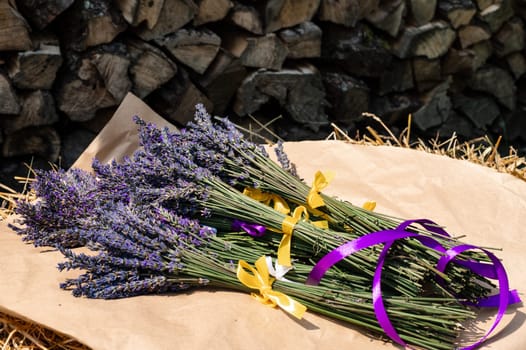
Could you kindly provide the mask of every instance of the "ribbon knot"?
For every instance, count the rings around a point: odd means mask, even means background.
[[[314,178],[313,183],[307,198],[307,204],[312,208],[317,208],[325,205],[324,201],[320,194],[320,191],[327,187],[329,183],[334,179],[335,173],[331,171],[327,171],[323,174],[321,171],[317,171]]]
[[[265,256],[261,256],[255,263],[255,268],[251,266],[246,261],[242,260],[238,261],[237,276],[242,284],[250,288],[259,290],[259,294],[251,293],[251,296],[263,304],[275,307],[278,306],[287,312],[300,319],[301,319],[307,308],[303,305],[281,292],[275,291],[272,289],[272,285],[275,279],[270,277]]]

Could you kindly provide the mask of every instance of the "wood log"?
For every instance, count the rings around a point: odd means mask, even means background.
[[[260,10],[265,14],[265,32],[268,33],[276,31],[282,28],[288,28],[299,24],[311,20],[317,11],[320,4],[320,0],[267,0],[264,9]]]
[[[480,136],[481,133],[485,132],[485,130],[476,129],[472,122],[465,116],[461,113],[453,109],[444,123],[440,126],[436,132],[436,134],[442,138],[446,138],[455,135],[459,141],[470,140]]]
[[[413,113],[413,117],[412,119],[415,125],[421,130],[427,131],[431,128],[439,126],[447,120],[452,108],[452,103],[447,93],[450,83],[449,81],[445,81],[437,86],[422,97],[423,106]]]
[[[411,15],[411,19],[413,23],[413,25],[418,27],[430,22],[434,18],[437,5],[437,0],[409,0],[408,2],[410,10]]]
[[[481,20],[487,24],[491,32],[493,33],[497,32],[504,23],[513,16],[514,12],[512,7],[511,0],[503,0],[499,2],[491,5],[479,13],[478,16]]]
[[[101,46],[91,52],[90,57],[91,61],[97,70],[104,83],[106,89],[113,97],[116,102],[120,103],[128,92],[131,90],[132,84],[128,74],[130,63],[126,46],[123,44],[118,42],[114,42],[110,44]]]
[[[282,42],[276,34],[271,33],[264,36],[255,38],[248,38],[247,41],[248,44],[240,58],[243,65],[248,67],[265,68],[273,70],[280,70],[288,54],[287,46]]]
[[[257,11],[255,7],[243,4],[236,3],[230,13],[229,18],[233,23],[242,28],[252,33],[257,34],[264,34],[264,24],[259,12]]]
[[[468,82],[470,88],[477,91],[485,92],[495,97],[500,104],[510,110],[514,110],[516,105],[516,88],[515,83],[511,75],[505,69],[490,65],[486,65],[475,72]]]
[[[130,25],[137,26],[145,21],[147,28],[152,29],[156,25],[162,11],[165,0],[115,0],[115,2],[121,11],[124,18]]]
[[[405,1],[401,0],[389,0],[385,2],[380,4],[379,8],[375,10],[365,18],[375,27],[386,32],[392,36],[392,37],[396,37],[403,24],[403,15],[405,14],[406,6]]]
[[[130,75],[133,86],[132,90],[138,97],[143,98],[174,77],[177,71],[177,65],[170,59],[158,48],[150,44],[138,39],[129,38],[125,41],[130,58]]]
[[[430,59],[438,58],[446,53],[456,37],[456,32],[446,23],[442,21],[435,21],[419,27],[406,27],[404,31],[399,38],[393,45],[393,53],[400,58],[405,58],[417,56],[424,56]]]
[[[415,96],[411,94],[391,94],[383,96],[373,95],[372,94],[370,104],[370,112],[380,117],[390,125],[400,122],[406,122],[408,115],[418,109],[421,105],[420,100]]]
[[[491,125],[500,114],[500,110],[497,104],[493,98],[482,94],[478,94],[471,96],[460,94],[456,94],[452,99],[454,108],[469,118],[477,128],[485,130],[487,126]]]
[[[73,4],[74,0],[17,0],[18,7],[23,15],[31,24],[35,29],[41,30],[48,26],[55,18]]]
[[[366,17],[378,8],[380,0],[322,0],[318,14],[319,19],[323,21],[329,21],[337,24],[341,24],[348,27],[354,27],[358,21]]]
[[[322,77],[328,101],[330,105],[329,114],[333,117],[330,119],[348,125],[362,118],[362,113],[369,111],[370,91],[366,83],[342,72],[330,72],[322,72]]]
[[[17,114],[20,112],[21,108],[18,97],[15,91],[12,86],[10,81],[6,75],[0,70],[0,114]]]
[[[117,11],[111,4],[109,0],[90,0],[77,2],[70,7],[61,18],[60,26],[63,28],[68,28],[68,30],[60,32],[61,36],[61,42],[70,48],[80,52],[84,51],[88,48],[102,44],[112,42],[118,34],[122,32],[127,28],[127,24]]]
[[[464,49],[469,47],[472,45],[488,39],[491,37],[491,33],[482,26],[475,24],[465,26],[461,27],[458,31],[458,35],[461,46]]]
[[[217,54],[221,43],[221,38],[213,32],[207,29],[198,30],[194,29],[181,29],[174,33],[154,41],[164,47],[179,61],[192,69],[196,72],[200,74],[204,73]]]
[[[103,108],[113,106],[117,104],[113,96],[109,93],[105,87],[104,82],[95,66],[88,56],[89,52],[83,56],[70,52],[66,56],[64,73],[57,80],[57,90],[55,96],[57,107],[69,117],[73,121],[86,121],[93,118],[97,110]]]
[[[192,120],[195,112],[195,104],[202,103],[208,111],[213,111],[213,105],[208,99],[191,81],[188,74],[184,69],[180,68],[176,76],[156,91],[146,98],[148,105],[156,106],[156,111],[162,115],[181,126]]]
[[[191,0],[164,0],[164,3],[156,24],[151,28],[143,26],[138,27],[136,31],[137,35],[144,40],[148,41],[161,38],[168,34],[175,32],[191,21],[198,12],[198,6]]]
[[[14,86],[20,89],[51,89],[58,70],[63,62],[60,50],[58,39],[52,36],[44,35],[40,36],[35,36],[33,39],[35,50],[19,52],[11,56],[8,62],[8,72],[9,76],[12,81]]]
[[[475,54],[473,65],[473,69],[476,70],[483,66],[492,55],[493,53],[493,47],[490,41],[486,40],[471,46],[469,50],[474,52]]]
[[[484,10],[499,0],[475,0],[476,3],[479,10],[479,11],[483,11]]]
[[[445,75],[460,74],[469,75],[475,71],[474,66],[475,56],[475,52],[469,49],[465,50],[458,50],[454,48],[450,48],[449,52],[445,57],[442,66],[442,73]]]
[[[32,43],[29,34],[30,28],[28,24],[18,11],[14,0],[5,0],[0,2],[0,51],[20,50],[20,51],[32,49]]]
[[[18,115],[8,118],[4,118],[2,121],[2,127],[7,134],[12,133],[17,130],[32,126],[41,126],[50,125],[58,121],[59,119],[55,106],[54,99],[50,92],[41,90],[37,90],[24,93],[20,95],[21,107],[20,113]]]
[[[247,69],[243,66],[238,58],[225,50],[221,49],[215,59],[204,74],[198,79],[198,84],[203,87],[203,91],[214,106],[213,112],[222,115],[226,111],[232,99],[235,95],[238,88],[248,73]]]
[[[460,26],[469,24],[471,20],[474,16],[477,11],[475,4],[470,0],[442,0],[438,2],[438,13],[449,21],[453,28],[459,28]]]
[[[37,155],[51,162],[56,162],[59,156],[61,143],[60,138],[57,132],[54,128],[48,126],[46,127],[32,127],[23,129],[7,135],[3,143],[2,154],[5,157],[12,157],[30,155]]]
[[[380,77],[378,87],[378,94],[383,95],[394,92],[400,92],[408,90],[414,88],[414,81],[413,76],[412,65],[410,60],[403,60],[395,59],[382,75]]]
[[[312,22],[303,22],[297,26],[279,31],[279,38],[283,41],[286,46],[288,51],[287,58],[297,59],[298,58],[304,58],[321,57],[321,45],[322,31],[317,25]]]
[[[526,59],[522,53],[518,52],[510,54],[506,57],[506,61],[511,72],[516,80],[520,79],[525,72],[526,74]]]
[[[525,46],[525,32],[523,24],[521,18],[514,17],[502,25],[501,29],[493,36],[493,44],[495,48],[494,52],[498,57],[502,57],[514,52],[522,51]]]
[[[432,60],[424,58],[417,58],[412,59],[413,74],[416,86],[420,92],[429,90],[429,89],[438,85],[442,79],[441,68],[441,63],[439,59],[434,59]]]
[[[314,66],[306,64],[298,65],[293,68],[283,69],[277,72],[264,70],[254,72],[246,77],[238,90],[233,108],[237,115],[242,116],[253,113],[273,99],[279,103],[287,112],[291,119],[308,127],[314,131],[318,131],[320,126],[329,124],[325,110],[326,105],[325,94],[320,74]]]
[[[224,49],[237,58],[241,57],[248,46],[248,39],[253,36],[248,33],[244,32],[235,30],[237,31],[228,31],[221,33],[221,45],[223,49]]]
[[[387,49],[388,43],[376,34],[366,25],[361,23],[354,28],[348,28],[325,23],[322,28],[323,33],[322,40],[322,58],[331,64],[336,64],[344,68],[349,74],[361,77],[378,77],[383,74],[393,58],[391,53]]]
[[[206,23],[213,22],[221,20],[226,17],[229,11],[233,6],[233,3],[229,0],[198,0],[198,10],[196,16],[193,21],[193,26],[198,26]]]

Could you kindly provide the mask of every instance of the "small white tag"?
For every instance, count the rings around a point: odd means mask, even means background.
[[[285,266],[278,264],[277,260],[277,258],[274,266],[272,263],[272,257],[268,256],[265,256],[269,274],[276,278],[276,280],[283,281],[292,282],[284,278],[285,274],[293,268],[292,266]]]

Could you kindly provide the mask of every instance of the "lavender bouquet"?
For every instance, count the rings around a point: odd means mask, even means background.
[[[33,206],[26,204],[19,206],[18,210],[24,220],[36,212],[51,219],[45,223],[27,219],[24,227],[17,227],[20,234],[27,234],[24,238],[40,245],[53,245],[62,252],[66,260],[58,266],[60,270],[78,269],[83,272],[76,278],[66,280],[60,287],[72,291],[73,295],[109,299],[127,297],[144,294],[177,292],[194,287],[214,287],[249,292],[259,288],[262,293],[254,295],[261,301],[282,307],[299,318],[306,309],[331,317],[348,322],[376,334],[383,333],[374,313],[370,292],[353,290],[348,283],[341,283],[341,272],[330,272],[321,286],[310,286],[303,283],[311,266],[298,261],[285,279],[267,275],[272,271],[263,255],[269,252],[266,244],[242,244],[245,232],[221,232],[196,220],[181,216],[158,201],[143,200],[127,191],[128,197],[114,190],[115,197],[111,198],[108,185],[90,174],[75,170],[75,177],[68,172],[39,173],[35,188],[47,191],[40,194],[41,201]],[[450,349],[460,328],[459,323],[473,317],[473,312],[462,306],[453,298],[407,297],[388,296],[385,300],[393,324],[406,342],[430,349]],[[87,196],[77,203],[77,212],[64,210],[61,203],[72,204],[65,197],[78,193],[100,193],[101,197]],[[243,283],[240,276],[246,273],[257,273],[257,279],[267,280],[267,284],[260,287]],[[78,252],[70,248],[73,244],[86,246],[91,252]],[[263,291],[271,285],[273,294],[269,296]],[[256,262],[255,270],[247,262]]]
[[[375,247],[348,256],[337,266],[328,271],[319,286],[304,285],[315,262],[335,247],[379,229],[392,227],[402,221],[362,209],[323,195],[324,205],[316,208],[305,202],[313,190],[294,175],[294,168],[278,146],[278,153],[283,169],[269,159],[264,149],[245,140],[230,122],[224,119],[215,125],[202,106],[198,106],[196,121],[180,132],[171,132],[148,125],[138,119],[142,148],[121,163],[103,164],[93,162],[94,175],[76,170],[38,173],[34,188],[40,200],[35,203],[19,203],[17,209],[22,225],[14,228],[33,244],[57,247],[67,258],[59,269],[80,269],[84,271],[78,278],[65,281],[62,287],[73,291],[73,295],[97,298],[116,298],[148,293],[171,292],[198,286],[222,287],[243,291],[260,288],[259,300],[288,309],[295,304],[292,313],[300,317],[304,308],[381,333],[386,328],[378,321],[371,292],[371,284],[381,251]],[[473,317],[473,312],[464,306],[434,279],[439,253],[415,240],[405,240],[393,247],[396,253],[385,261],[383,299],[390,322],[403,341],[429,349],[451,349],[463,320]],[[270,234],[254,239],[235,225],[241,222],[280,232],[285,231],[284,223],[289,222],[287,244],[292,258],[294,269],[271,278],[263,255],[272,256],[284,246],[283,234]],[[467,299],[474,299],[487,293],[486,280],[461,267],[455,267],[440,275],[455,284],[453,293],[462,292]],[[265,276],[265,286],[244,283],[260,273]],[[85,245],[96,254],[77,253],[69,248]],[[291,224],[287,213],[303,208]],[[434,231],[412,229],[436,238]],[[455,244],[451,238],[439,237],[446,244]],[[325,221],[328,227],[323,229],[314,223]],[[247,262],[255,262],[263,272],[251,267]],[[278,296],[267,293],[271,286]],[[266,204],[275,201],[275,209]]]

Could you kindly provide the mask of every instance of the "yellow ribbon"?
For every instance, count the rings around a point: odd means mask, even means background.
[[[362,208],[369,211],[373,211],[374,210],[376,206],[376,202],[374,201],[368,201],[363,204]]]
[[[308,220],[309,216],[307,208],[303,206],[296,207],[291,217],[286,214],[290,213],[290,208],[284,199],[278,195],[271,193],[262,191],[258,189],[246,187],[242,193],[253,199],[268,205],[273,204],[274,210],[286,215],[282,223],[282,230],[283,236],[277,252],[278,263],[283,266],[292,266],[290,254],[291,248],[292,234],[294,227],[304,214],[306,220]],[[310,222],[319,228],[326,229],[328,228],[328,224],[326,220]]]
[[[278,306],[298,318],[301,319],[307,308],[303,305],[283,293],[272,290],[272,285],[275,279],[270,276],[264,255],[255,262],[255,268],[251,266],[246,261],[242,260],[238,261],[237,274],[237,278],[246,286],[252,289],[258,289],[260,294],[251,293],[252,297],[262,303],[273,307]]]
[[[317,208],[325,205],[324,201],[320,194],[320,191],[327,187],[329,183],[334,179],[335,173],[331,171],[327,171],[323,174],[321,171],[317,171],[314,178],[313,183],[307,198],[307,204],[312,208]]]
[[[304,216],[305,220],[309,221],[309,214],[307,208],[303,206],[299,206],[295,208],[292,216],[286,216],[282,223],[282,229],[283,237],[278,248],[277,255],[279,265],[287,266],[291,266],[291,259],[290,254],[291,248],[292,234],[295,226],[300,219]],[[328,229],[328,222],[325,220],[318,221],[310,221],[311,224],[317,227],[324,229]]]
[[[288,214],[290,212],[290,208],[284,199],[278,195],[272,193],[264,192],[258,189],[254,188],[248,188],[248,187],[244,189],[243,194],[248,196],[253,199],[263,203],[270,206],[271,203],[273,203],[273,208],[277,211],[284,214]]]

